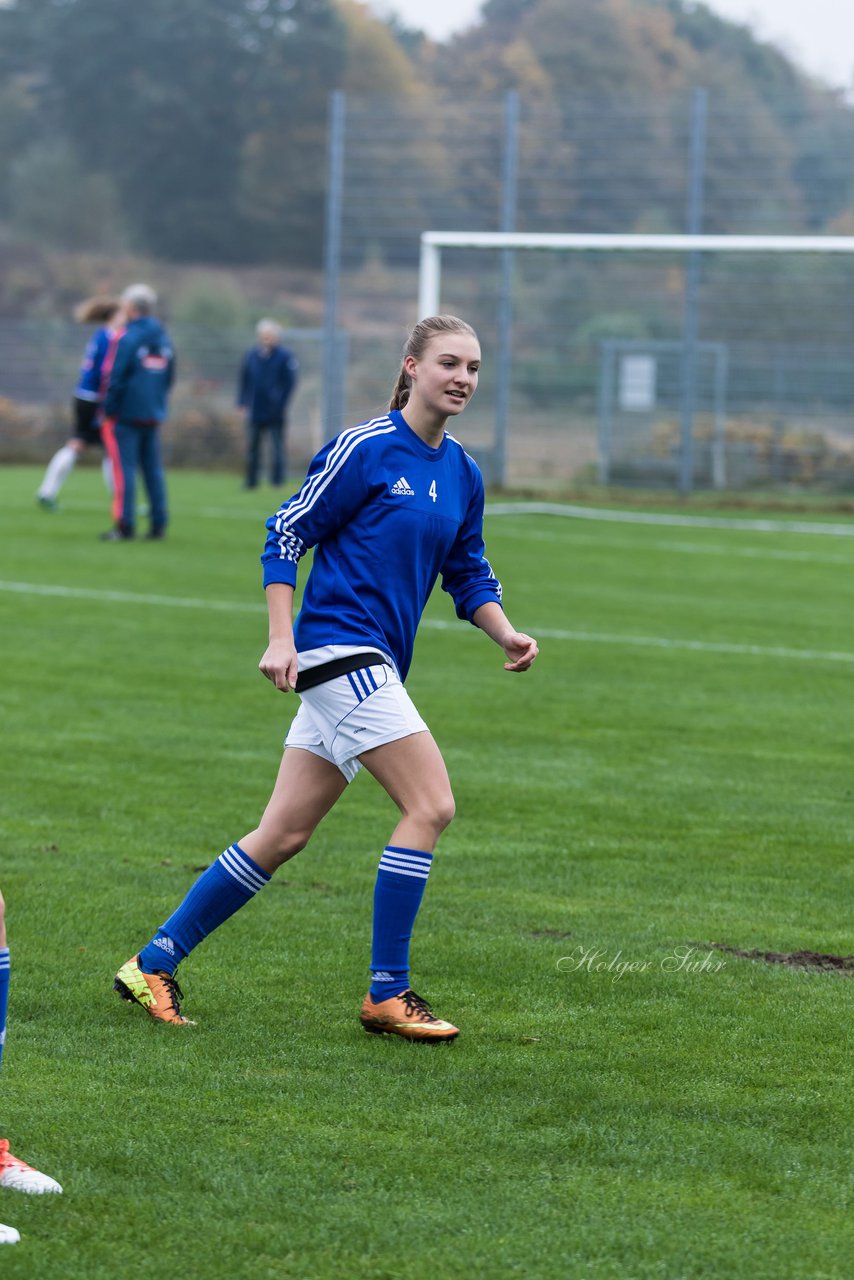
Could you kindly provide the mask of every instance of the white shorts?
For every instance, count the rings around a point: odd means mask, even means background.
[[[376,664],[333,679],[299,694],[301,705],[290,727],[284,745],[310,751],[336,765],[349,783],[361,768],[357,757],[368,750],[416,733],[429,731],[393,668]]]

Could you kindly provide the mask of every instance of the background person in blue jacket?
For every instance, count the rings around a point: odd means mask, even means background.
[[[409,336],[388,412],[340,433],[316,455],[302,488],[268,519],[263,564],[269,619],[269,644],[258,666],[283,694],[295,690],[301,703],[289,729],[276,783],[260,823],[212,863],[152,939],[117,971],[114,989],[159,1021],[186,1026],[176,970],[195,947],[263,889],[279,866],[299,852],[363,766],[397,805],[400,816],[380,857],[374,889],[371,982],[359,1019],[366,1032],[428,1042],[453,1041],[459,1028],[437,1016],[409,983],[409,945],[439,836],[455,814],[451,786],[441,751],[404,687],[420,617],[437,579],[453,599],[458,614],[497,643],[507,672],[526,672],[538,655],[536,640],[514,628],[503,609],[501,586],[486,558],[483,540],[484,484],[476,463],[444,427],[461,414],[477,388],[481,351],[474,329],[454,315],[421,320]],[[310,547],[315,551],[299,614],[292,620],[298,564]],[[325,1034],[328,1008],[318,990],[318,1034]]]
[[[238,406],[246,410],[247,446],[245,488],[257,488],[261,460],[262,442],[265,437],[269,440],[269,482],[277,486],[283,483],[286,473],[285,433],[287,426],[287,405],[298,378],[298,363],[292,352],[282,344],[282,329],[273,319],[261,319],[256,326],[257,345],[246,354],[241,365],[238,392]]]
[[[158,539],[164,536],[168,520],[165,481],[161,452],[159,429],[167,414],[168,395],[174,378],[174,356],[170,340],[162,324],[152,313],[157,300],[155,292],[145,284],[133,284],[121,296],[127,319],[126,331],[118,344],[104,403],[104,417],[113,422],[120,464],[114,476],[116,491],[116,510],[120,512],[116,526],[101,537],[107,540],[125,540],[135,537],[136,472],[141,467],[149,504],[151,525],[147,537]]]

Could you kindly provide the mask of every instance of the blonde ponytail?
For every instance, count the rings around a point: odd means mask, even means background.
[[[389,410],[402,410],[408,402],[410,393],[410,380],[402,365],[397,380],[393,390],[389,405]]]

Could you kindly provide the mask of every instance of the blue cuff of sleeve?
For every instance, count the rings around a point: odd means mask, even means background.
[[[473,622],[473,616],[479,607],[486,603],[495,603],[501,605],[502,603],[496,591],[488,588],[478,592],[464,602],[463,611],[458,614],[469,622]]]
[[[283,583],[296,587],[297,567],[292,561],[283,559],[266,561],[263,565],[263,588],[275,583]]]

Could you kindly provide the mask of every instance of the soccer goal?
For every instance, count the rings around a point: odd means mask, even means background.
[[[646,367],[651,370],[657,360],[662,372],[657,384],[670,386],[667,423],[670,473],[661,475],[685,492],[694,486],[697,457],[706,449],[702,382],[710,385],[708,417],[714,419],[708,469],[699,468],[700,482],[722,487],[728,482],[723,445],[728,392],[720,377],[728,367],[742,401],[753,400],[760,429],[775,437],[766,452],[781,457],[780,444],[791,422],[790,408],[827,373],[828,361],[803,354],[810,340],[816,348],[836,343],[839,367],[849,317],[837,308],[824,336],[808,321],[806,308],[800,306],[803,329],[797,334],[799,281],[773,269],[773,259],[803,262],[804,255],[854,255],[854,236],[470,232],[429,230],[421,235],[418,305],[419,318],[442,311],[443,257],[454,251],[498,252],[505,265],[522,254],[599,255],[601,261],[658,257],[665,271],[668,263],[676,266],[678,300],[668,338],[669,362],[666,380],[660,331],[651,333]],[[774,276],[794,319],[774,330],[776,302],[765,304],[766,330],[726,324],[725,306],[720,306],[721,284],[717,281],[718,307],[708,317],[701,298],[700,267],[711,255],[721,255],[712,261],[732,264],[731,254],[754,260],[748,272],[734,270],[727,286],[733,296],[751,292],[745,281],[757,259],[765,263],[763,286],[772,299]],[[621,441],[619,416],[612,412],[620,391],[605,384],[611,370],[617,380],[629,368],[643,370],[640,347],[623,361],[614,361],[614,341],[628,336],[605,328],[597,335],[600,345],[599,390],[598,475],[603,482],[615,477]],[[517,355],[517,344],[510,339],[512,300],[506,295],[496,308],[500,347],[508,356],[497,374],[492,478],[501,484],[507,480],[508,430],[512,364]],[[730,344],[744,343],[745,331],[761,337],[771,355],[753,357],[757,372],[752,385],[742,367],[726,357]],[[638,396],[626,398],[626,438],[638,443],[641,406]],[[840,419],[851,388],[839,382],[831,397]],[[854,280],[848,271],[838,280],[840,293],[850,294]],[[560,358],[561,331],[556,327],[552,338],[555,362]],[[767,379],[756,363],[762,358],[773,368]],[[513,274],[504,269],[502,286],[511,291]],[[712,345],[719,353],[711,365],[704,355]],[[804,405],[803,418],[817,419],[813,406]],[[785,412],[777,411],[782,387],[786,393]],[[813,286],[811,293],[814,302],[821,289]],[[602,404],[609,415],[603,428]],[[821,391],[809,392],[817,404]],[[741,457],[733,443],[733,458]],[[739,422],[747,415],[739,408]]]

